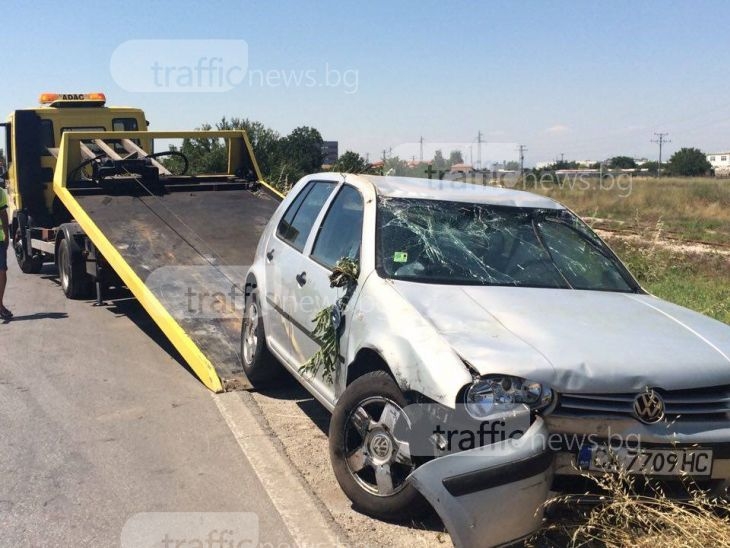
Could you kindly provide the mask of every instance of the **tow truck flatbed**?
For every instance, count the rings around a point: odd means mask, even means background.
[[[244,275],[252,261],[259,236],[279,203],[269,194],[260,190],[253,192],[247,189],[227,189],[220,184],[216,190],[176,192],[161,196],[112,196],[108,195],[74,196],[79,205],[119,253],[135,274],[153,293],[213,365],[223,385],[246,384],[239,362],[240,315],[245,287]]]
[[[105,135],[75,132],[64,135],[59,152],[59,165],[54,178],[54,191],[92,244],[91,253],[97,252],[142,304],[200,379],[212,390],[219,391],[249,386],[240,364],[239,347],[241,319],[247,267],[251,264],[260,234],[281,200],[282,195],[261,181],[245,181],[238,177],[167,177],[162,192],[151,191],[137,175],[108,179],[104,185],[76,184],[70,175],[79,161],[79,143],[93,139],[118,139],[122,136],[109,131]],[[249,146],[242,132],[209,132],[210,136],[230,139],[232,147]],[[191,137],[190,133],[145,133],[145,138]],[[131,139],[135,134],[124,134]]]

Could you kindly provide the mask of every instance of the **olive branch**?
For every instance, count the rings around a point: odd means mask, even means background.
[[[347,257],[339,259],[329,277],[331,287],[346,287],[346,292],[334,305],[326,307],[319,311],[312,320],[315,325],[312,336],[321,344],[319,350],[306,361],[299,369],[300,374],[314,377],[321,369],[324,381],[331,382],[339,359],[339,343],[341,318],[355,288],[359,274],[359,265],[357,261]]]

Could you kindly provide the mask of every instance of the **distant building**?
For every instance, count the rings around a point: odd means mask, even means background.
[[[324,141],[322,146],[323,160],[323,165],[332,165],[337,162],[339,156],[338,151],[338,141]]]
[[[730,176],[730,152],[719,152],[717,153],[711,153],[706,155],[708,161],[712,166],[716,176]]]
[[[458,173],[470,173],[474,171],[473,166],[468,164],[462,163],[453,164],[450,168],[450,172],[453,174]]]

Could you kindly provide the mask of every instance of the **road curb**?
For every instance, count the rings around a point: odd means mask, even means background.
[[[215,403],[245,456],[266,490],[271,500],[298,546],[313,546],[325,548],[331,546],[347,546],[346,536],[340,531],[329,513],[309,490],[294,466],[277,445],[275,435],[261,424],[261,420],[252,408],[255,404],[246,392],[229,392],[221,394],[212,394]]]

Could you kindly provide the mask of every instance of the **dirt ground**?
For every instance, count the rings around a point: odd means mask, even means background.
[[[437,546],[447,548],[453,546],[449,534],[436,514],[425,515],[422,522],[401,524],[390,523],[374,519],[355,511],[337,483],[329,462],[327,431],[329,424],[329,413],[288,375],[278,389],[250,393],[265,420],[281,442],[286,454],[338,525],[342,528],[351,541],[351,546],[363,547],[389,546],[400,547],[430,547]]]

